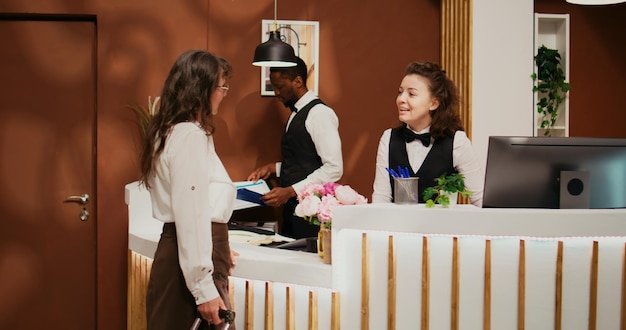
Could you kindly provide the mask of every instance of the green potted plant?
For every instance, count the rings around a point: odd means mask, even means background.
[[[560,66],[561,57],[558,50],[548,48],[542,44],[534,58],[537,69],[537,72],[531,75],[532,80],[537,82],[533,87],[533,91],[538,93],[537,111],[542,117],[540,127],[545,130],[544,135],[549,137],[551,128],[555,126],[558,114],[558,110],[561,103],[565,100],[567,93],[570,89],[570,84],[565,81],[566,77]]]
[[[451,204],[450,195],[460,194],[463,197],[467,197],[471,195],[471,191],[466,190],[464,183],[464,176],[459,173],[455,173],[448,175],[445,173],[435,179],[436,185],[425,189],[423,195],[423,197],[426,202],[426,207],[431,208],[438,204],[442,205],[442,207],[447,207]]]

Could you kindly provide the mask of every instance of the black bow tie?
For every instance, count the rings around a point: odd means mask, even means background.
[[[295,105],[292,105],[290,106],[289,107],[292,112],[297,112],[297,107],[296,109]]]
[[[416,140],[420,140],[425,147],[428,147],[430,144],[430,133],[417,134],[412,131],[411,131],[407,126],[403,131],[406,142],[410,142]]]

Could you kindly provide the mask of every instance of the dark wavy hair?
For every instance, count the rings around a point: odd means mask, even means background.
[[[464,130],[459,113],[459,109],[460,103],[458,90],[454,83],[449,79],[439,65],[429,62],[420,63],[416,62],[411,62],[405,70],[404,76],[415,74],[427,78],[429,89],[433,97],[439,99],[439,107],[430,112],[432,123],[430,129],[430,133],[433,138],[445,136],[453,136],[457,130]]]
[[[220,78],[230,79],[232,68],[228,61],[205,50],[189,50],[180,55],[172,66],[163,86],[158,110],[151,119],[148,125],[140,159],[141,173],[140,181],[149,188],[147,180],[155,169],[155,161],[164,149],[166,141],[173,126],[178,123],[196,121],[198,112],[200,112],[200,124],[209,135],[215,131],[215,124],[212,117],[211,96],[218,86]]]

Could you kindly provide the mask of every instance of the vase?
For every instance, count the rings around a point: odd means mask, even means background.
[[[450,203],[449,203],[448,207],[452,207],[457,205],[458,199],[458,192],[450,193],[442,190],[441,189],[440,194],[445,195],[447,195],[449,198]]]
[[[326,264],[332,264],[332,242],[331,235],[332,231],[329,229],[321,228],[318,234],[318,254],[322,260]]]

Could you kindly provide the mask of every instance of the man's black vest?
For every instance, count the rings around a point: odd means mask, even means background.
[[[282,161],[280,177],[280,183],[281,187],[288,187],[304,179],[315,170],[322,166],[322,161],[316,151],[315,145],[305,126],[305,122],[311,109],[318,104],[324,104],[320,99],[314,99],[296,113],[291,122],[289,127],[284,133],[281,140]]]
[[[416,173],[411,167],[408,157],[406,147],[406,141],[402,132],[405,126],[392,129],[389,146],[389,168],[393,169],[397,171],[399,165],[403,168],[408,167],[412,177],[419,177],[418,185],[419,199],[419,203],[424,203],[423,194],[425,188],[435,186],[435,179],[445,173],[448,175],[458,172],[454,169],[453,160],[453,144],[454,138],[447,136],[435,139],[431,149],[427,155],[422,165]],[[392,196],[392,202],[394,199],[394,183],[392,178],[390,177]]]

